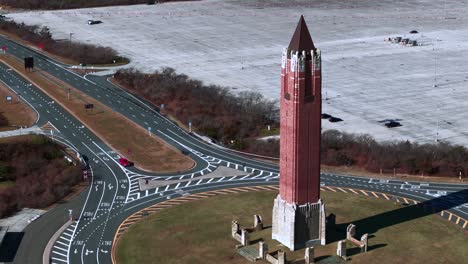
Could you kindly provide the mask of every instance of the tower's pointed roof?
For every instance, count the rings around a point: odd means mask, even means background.
[[[310,52],[310,50],[315,50],[315,47],[311,37],[305,21],[303,16],[301,14],[301,16],[295,31],[288,47],[291,50],[301,52],[305,50],[306,52]]]

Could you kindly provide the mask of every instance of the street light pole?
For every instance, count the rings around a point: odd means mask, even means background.
[[[434,56],[434,74],[433,87],[437,87],[437,58],[436,47],[438,40],[438,39],[437,37],[433,48]]]
[[[435,141],[436,143],[439,142],[439,126],[440,110],[440,106],[438,106],[437,109],[437,117],[436,132],[436,136]]]

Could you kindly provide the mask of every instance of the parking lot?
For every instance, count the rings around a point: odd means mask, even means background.
[[[132,60],[131,66],[149,72],[166,66],[173,67],[179,72],[208,83],[231,87],[234,92],[248,90],[257,91],[272,99],[277,99],[279,95],[279,74],[282,48],[287,46],[300,15],[304,15],[316,46],[323,51],[323,112],[344,120],[340,122],[323,121],[324,129],[334,128],[350,132],[369,133],[380,140],[398,139],[432,143],[437,138],[443,141],[464,144],[468,143],[468,120],[467,116],[468,96],[468,5],[461,1],[452,0],[440,1],[422,0],[380,1],[364,0],[356,1],[334,0],[325,2],[316,0],[266,1],[235,0],[227,1],[212,0],[205,1],[170,3],[151,6],[144,5],[73,10],[38,12],[22,12],[9,15],[16,20],[31,24],[40,24],[50,27],[56,38],[68,39],[70,35],[75,40],[112,47]],[[399,36],[417,41],[421,46],[408,46],[383,40]],[[388,128],[382,120],[394,120],[402,125]],[[88,25],[87,20],[101,20],[102,24]],[[418,34],[409,34],[415,29]]]

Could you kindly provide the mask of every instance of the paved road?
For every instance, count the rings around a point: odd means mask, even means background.
[[[202,192],[216,189],[277,183],[279,176],[278,166],[238,155],[204,141],[185,132],[175,124],[161,116],[156,109],[141,99],[133,96],[108,82],[105,77],[87,76],[85,78],[67,70],[65,66],[6,39],[0,37],[0,45],[6,45],[10,53],[21,59],[26,56],[34,55],[38,67],[65,82],[70,84],[129,118],[144,128],[152,127],[151,132],[178,149],[186,151],[198,163],[191,170],[179,173],[162,174],[148,173],[132,168],[124,168],[117,163],[118,155],[82,124],[33,85],[4,65],[0,63],[0,80],[11,89],[21,94],[22,99],[30,104],[39,114],[38,126],[47,124],[55,132],[45,131],[56,140],[62,142],[88,158],[90,179],[90,187],[81,197],[83,205],[81,210],[75,210],[76,223],[64,231],[53,247],[51,258],[53,263],[111,263],[110,252],[114,235],[120,223],[128,216],[141,209],[159,202],[188,194]],[[468,220],[467,185],[412,182],[364,178],[329,174],[322,174],[321,185],[353,188],[386,193],[409,198],[435,206],[440,210],[446,210]],[[31,240],[31,236],[25,236],[14,263],[40,263],[42,255],[37,256],[51,235],[51,231],[40,234],[40,229],[45,227],[38,223],[30,226],[27,231],[37,235]],[[227,167],[245,172],[240,175],[228,177],[205,177],[220,166]],[[139,185],[140,179],[147,179],[161,181],[159,187],[141,191]],[[64,219],[68,204],[62,210],[44,215],[41,223],[46,223],[50,219]],[[27,252],[24,245],[31,245],[32,250]],[[468,227],[464,221],[459,221],[458,225]]]

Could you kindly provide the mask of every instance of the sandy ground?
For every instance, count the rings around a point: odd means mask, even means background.
[[[40,24],[50,27],[56,38],[67,39],[72,32],[74,40],[114,47],[117,51],[133,60],[130,65],[149,72],[164,66],[173,67],[179,72],[209,83],[232,87],[233,91],[257,91],[272,99],[277,99],[279,95],[279,74],[282,48],[287,46],[300,15],[304,14],[315,43],[323,52],[323,94],[324,100],[323,111],[345,120],[338,123],[322,122],[325,129],[334,128],[350,132],[370,133],[379,140],[396,139],[408,139],[423,142],[435,142],[437,132],[441,140],[468,145],[468,120],[465,116],[468,96],[467,86],[468,82],[468,4],[462,0],[385,0],[381,1],[363,0],[330,0],[325,2],[317,0],[266,1],[248,0],[208,0],[193,2],[173,3],[150,6],[145,5],[41,12],[24,12],[9,15],[16,20],[31,24]],[[383,41],[386,37],[411,37],[421,42],[423,46],[409,47]],[[389,129],[379,122],[386,119],[398,119],[402,127]],[[89,19],[103,20],[102,24],[90,26],[85,23]],[[410,30],[417,30],[421,34],[409,35]]]

